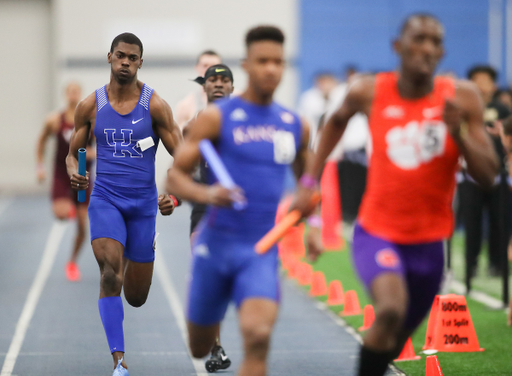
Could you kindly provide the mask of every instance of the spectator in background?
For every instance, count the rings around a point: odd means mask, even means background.
[[[503,126],[499,127],[500,133],[502,140],[502,142],[509,157],[512,153],[512,116],[508,116],[502,123]],[[510,300],[509,305],[509,311],[507,321],[508,326],[512,326],[512,300]],[[509,262],[512,262],[512,239],[511,239],[508,246],[508,258]],[[510,200],[509,204],[512,203]]]
[[[345,224],[352,224],[357,216],[359,208],[366,185],[367,163],[367,156],[371,146],[369,145],[370,139],[368,124],[368,120],[365,114],[360,113],[353,116],[349,121],[346,129],[342,138],[331,154],[329,159],[336,159],[338,163],[339,180],[342,212],[342,219]],[[332,92],[327,107],[326,119],[328,119],[339,107],[345,98],[349,85],[357,75],[357,71],[355,67],[351,65],[346,68],[346,75],[347,81],[339,84]]]
[[[177,104],[175,112],[175,119],[181,130],[189,120],[195,116],[197,112],[205,108],[207,104],[207,100],[205,92],[201,89],[198,89],[188,95]],[[212,50],[206,50],[199,55],[196,62],[195,69],[198,76],[203,77],[207,69],[211,66],[222,63],[222,60],[219,54]]]
[[[504,105],[510,111],[512,111],[512,90],[502,89],[496,92],[494,97],[495,101],[496,101]]]
[[[487,191],[482,189],[478,185],[463,168],[463,179],[460,185],[460,202],[463,212],[465,232],[466,262],[466,282],[468,289],[470,285],[470,279],[477,273],[477,259],[482,246],[483,228],[483,212],[485,208],[488,213],[488,225],[489,265],[488,275],[495,276],[500,274],[501,268],[500,253],[504,246],[502,239],[507,236],[503,231],[509,232],[508,227],[504,224],[508,222],[507,215],[508,210],[504,209],[503,196],[500,192],[500,184],[506,184],[507,178],[504,149],[499,134],[497,124],[498,120],[505,119],[511,112],[501,103],[493,99],[497,89],[496,84],[497,74],[496,70],[489,66],[475,66],[468,73],[468,78],[476,84],[486,108],[484,114],[486,128],[492,139],[501,164],[499,175],[495,179],[495,183],[492,189]]]
[[[314,141],[320,122],[322,116],[326,112],[330,94],[339,82],[331,72],[321,72],[315,75],[314,86],[303,93],[299,98],[298,113],[308,121],[311,126],[310,141],[310,145],[314,145]]]

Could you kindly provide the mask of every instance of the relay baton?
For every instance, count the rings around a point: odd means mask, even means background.
[[[292,210],[256,243],[255,248],[256,253],[261,254],[265,253],[281,238],[285,235],[288,230],[299,222],[302,216],[299,210]],[[320,195],[316,191],[312,196],[311,200],[311,204],[316,206],[320,200]]]
[[[219,182],[224,187],[228,189],[232,189],[236,188],[236,185],[226,168],[222,161],[215,150],[210,140],[204,139],[199,142],[199,148],[203,156]],[[242,199],[239,199],[234,202],[233,206],[235,210],[240,210],[244,209],[247,205],[246,201]]]
[[[81,147],[78,151],[78,173],[83,176],[87,175],[86,174],[86,149]],[[78,193],[78,202],[82,203],[86,201],[86,190],[79,190]]]

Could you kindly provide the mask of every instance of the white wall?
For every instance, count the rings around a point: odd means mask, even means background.
[[[0,4],[0,45],[2,49],[2,60],[0,72],[0,127],[2,136],[0,140],[0,192],[18,192],[36,187],[35,170],[35,144],[46,113],[51,109],[52,95],[49,91],[51,79],[50,52],[50,1],[36,0],[7,1],[3,0]]]
[[[197,54],[206,49],[214,49],[230,62],[239,61],[244,55],[244,37],[247,30],[258,24],[273,24],[282,28],[287,38],[285,49],[288,60],[296,55],[298,41],[297,24],[297,0],[156,0],[87,0],[54,0],[54,11],[56,34],[56,55],[59,65],[57,81],[60,87],[70,80],[77,80],[82,83],[86,95],[109,81],[110,68],[106,61],[106,55],[115,36],[126,31],[133,32],[140,37],[144,45],[144,64],[139,74],[139,78],[154,88],[174,108],[179,100],[191,91],[197,89],[197,84],[188,81],[196,76],[193,66]],[[286,105],[293,106],[298,88],[297,71],[292,67],[286,73],[280,88],[276,95],[276,99]],[[160,148],[157,158],[157,181],[161,182],[172,159]],[[246,78],[239,66],[231,66],[234,72],[236,89],[244,90]],[[151,62],[156,60],[169,62],[167,66],[152,67]],[[69,62],[90,62],[90,67],[76,67]],[[56,92],[55,103],[62,104],[62,97]],[[191,62],[188,66],[182,62]]]
[[[189,80],[195,77],[193,66],[197,54],[206,49],[216,49],[231,65],[234,71],[236,88],[241,91],[245,86],[245,76],[237,63],[244,55],[243,37],[249,28],[258,24],[274,24],[282,28],[286,35],[286,55],[291,61],[295,57],[298,43],[297,21],[298,7],[296,0],[51,0],[0,0],[0,44],[4,53],[0,73],[2,88],[0,92],[0,126],[3,136],[0,142],[0,192],[16,192],[49,189],[49,182],[41,188],[35,180],[35,144],[46,114],[64,106],[63,87],[70,80],[76,80],[82,84],[85,95],[108,82],[110,70],[105,58],[112,40],[120,32],[131,31],[140,36],[145,46],[144,57],[145,63],[139,77],[156,89],[163,98],[174,108],[179,100],[191,91],[197,89],[197,85]],[[286,105],[293,106],[298,88],[297,72],[293,66],[287,70],[276,99]],[[160,148],[157,171],[160,181],[170,161]],[[53,157],[51,144],[46,157],[47,165],[50,170]],[[150,62],[165,61],[157,66]],[[72,62],[86,63],[80,67]]]

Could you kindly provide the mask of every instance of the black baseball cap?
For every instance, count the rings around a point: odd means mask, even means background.
[[[203,85],[209,77],[219,75],[228,77],[231,81],[234,84],[234,80],[233,75],[229,67],[223,64],[218,64],[210,67],[206,70],[204,77],[198,77],[193,80],[193,81],[199,83],[197,84]]]

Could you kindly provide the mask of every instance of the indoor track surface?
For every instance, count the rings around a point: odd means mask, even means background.
[[[65,278],[64,267],[69,255],[75,229],[75,222],[59,222],[54,220],[49,200],[41,195],[0,198],[0,356],[1,376],[96,376],[112,374],[113,365],[97,308],[99,289],[99,272],[89,241],[84,245],[79,262],[82,274],[82,281],[70,284]],[[189,231],[189,205],[183,205],[170,217],[159,216],[157,222],[158,241],[153,282],[147,303],[140,308],[134,308],[125,303],[125,333],[126,359],[131,376],[196,375],[207,375],[203,360],[192,361],[187,352],[184,313],[190,262]],[[325,376],[353,375],[359,344],[332,315],[327,313],[292,282],[282,279],[282,307],[272,340],[268,374],[274,376],[320,375]],[[235,310],[231,307],[223,324],[221,337],[223,345],[233,364],[227,371],[219,371],[218,375],[235,375],[241,360],[242,350]]]

